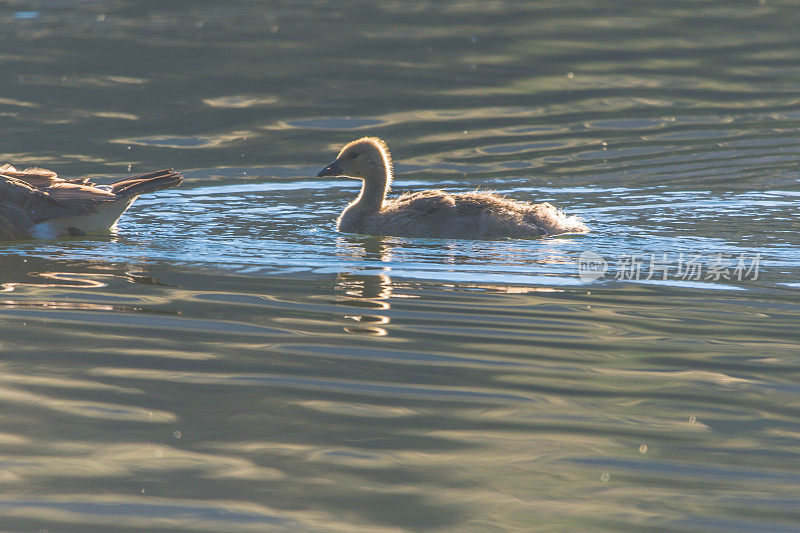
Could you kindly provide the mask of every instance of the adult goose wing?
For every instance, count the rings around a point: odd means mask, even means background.
[[[19,179],[0,173],[0,240],[9,240],[22,238],[26,235],[26,231],[40,219],[36,214],[49,212],[64,208],[50,194]]]
[[[137,196],[176,186],[182,182],[181,175],[171,170],[164,170],[122,179],[109,185],[96,186],[86,178],[76,179],[61,179],[52,171],[36,168],[20,171],[8,164],[0,167],[0,211],[1,221],[0,240],[27,237],[51,238],[60,235],[78,235],[108,231]]]

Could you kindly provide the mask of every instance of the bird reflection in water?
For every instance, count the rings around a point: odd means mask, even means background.
[[[363,335],[386,336],[389,331],[384,327],[390,323],[390,317],[382,313],[390,311],[390,299],[398,297],[395,293],[396,288],[390,276],[391,269],[389,263],[392,259],[390,238],[377,236],[363,237],[339,237],[337,245],[341,256],[368,263],[381,262],[380,273],[374,274],[360,274],[342,273],[338,274],[335,283],[336,293],[342,296],[336,299],[338,304],[367,311],[366,313],[345,314],[344,318],[357,324],[343,327],[346,333]]]
[[[381,236],[340,236],[337,241],[338,254],[344,263],[355,262],[354,268],[362,269],[364,273],[342,273],[337,275],[336,282],[337,294],[343,295],[336,303],[372,312],[345,315],[346,319],[354,321],[357,325],[345,326],[344,331],[354,334],[387,335],[388,331],[386,327],[390,322],[389,312],[392,299],[418,297],[399,293],[398,289],[405,284],[391,279],[392,265],[398,263],[398,254],[408,253],[410,242],[401,238]],[[524,270],[532,265],[539,265],[546,268],[574,265],[574,261],[564,249],[564,245],[569,243],[569,239],[552,238],[538,241],[533,255],[530,247],[511,241],[499,241],[500,245],[491,246],[485,242],[460,241],[454,244],[442,241],[436,251],[436,258],[439,264],[466,265],[498,265],[496,273],[519,268]],[[439,289],[460,288],[515,294],[564,292],[564,290],[547,286],[513,284],[506,281],[499,283],[460,280],[456,283],[439,283]]]
[[[384,336],[389,333],[383,326],[388,325],[390,321],[389,317],[379,312],[390,310],[389,298],[392,294],[391,277],[384,275],[363,275],[341,274],[337,276],[336,284],[337,292],[342,291],[343,297],[337,299],[338,304],[366,310],[368,313],[345,314],[344,318],[355,322],[356,324],[343,327],[344,332],[354,334]]]

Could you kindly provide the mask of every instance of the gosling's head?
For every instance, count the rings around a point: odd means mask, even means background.
[[[381,176],[385,169],[387,184],[391,180],[392,174],[391,158],[386,144],[382,139],[375,137],[365,137],[351,142],[344,146],[335,160],[320,171],[316,177],[333,176],[344,176],[359,179],[371,179]]]

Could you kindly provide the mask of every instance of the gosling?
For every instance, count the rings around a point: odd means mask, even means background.
[[[69,235],[107,234],[115,227],[118,220],[139,195],[158,191],[180,185],[183,176],[171,170],[164,170],[122,179],[109,185],[96,185],[87,178],[71,179],[60,179],[55,172],[39,168],[19,170],[10,165],[1,165],[0,170],[0,241],[29,238],[48,239]]]
[[[548,203],[533,203],[517,201],[491,192],[479,191],[451,194],[441,190],[427,190],[387,199],[393,175],[392,160],[386,143],[378,137],[365,137],[345,145],[335,160],[320,171],[316,177],[343,176],[364,181],[360,195],[346,207],[337,220],[337,229],[344,232],[395,236],[482,239],[509,237],[516,238],[531,238],[568,233],[585,233],[590,230],[576,216],[568,216]]]

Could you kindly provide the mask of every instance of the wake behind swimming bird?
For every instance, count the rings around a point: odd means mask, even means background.
[[[10,165],[0,165],[0,241],[27,238],[37,238],[48,239],[66,235],[80,235],[108,233],[139,195],[158,191],[179,185],[183,177],[171,170],[164,170],[121,179],[109,185],[95,185],[86,178],[70,179],[59,178],[55,172],[39,168],[19,170]]]
[[[377,137],[366,137],[347,144],[334,161],[321,170],[317,176],[344,176],[364,181],[360,195],[346,207],[337,220],[337,229],[344,232],[397,236],[481,239],[506,237],[529,238],[568,233],[585,233],[590,230],[576,216],[568,216],[550,204],[518,201],[491,192],[479,191],[451,194],[441,190],[430,190],[404,194],[398,197],[387,199],[393,175],[392,160],[386,143]]]

